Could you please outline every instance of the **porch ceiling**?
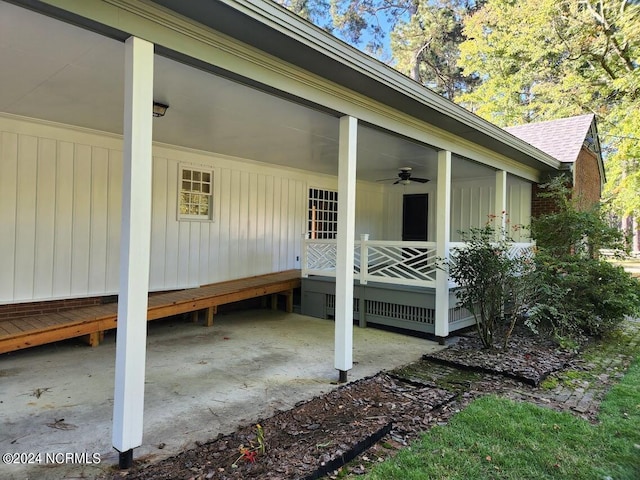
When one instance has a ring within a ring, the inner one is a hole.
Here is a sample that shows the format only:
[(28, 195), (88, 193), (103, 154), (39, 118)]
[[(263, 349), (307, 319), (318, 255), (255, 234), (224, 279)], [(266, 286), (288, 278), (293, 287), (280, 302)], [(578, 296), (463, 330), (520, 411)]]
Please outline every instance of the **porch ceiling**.
[[(156, 54), (154, 89), (154, 100), (170, 105), (166, 116), (154, 120), (154, 141), (333, 175), (337, 174), (338, 136), (338, 118), (331, 114), (183, 64)], [(0, 112), (35, 118), (119, 134), (123, 132), (124, 48), (120, 42), (8, 3), (0, 2)], [(366, 125), (360, 125), (358, 139), (358, 179), (369, 181), (393, 177), (399, 167), (411, 166), (416, 176), (436, 177), (436, 150)], [(490, 171), (487, 167), (456, 157), (453, 172), (453, 178), (468, 178), (487, 175)]]

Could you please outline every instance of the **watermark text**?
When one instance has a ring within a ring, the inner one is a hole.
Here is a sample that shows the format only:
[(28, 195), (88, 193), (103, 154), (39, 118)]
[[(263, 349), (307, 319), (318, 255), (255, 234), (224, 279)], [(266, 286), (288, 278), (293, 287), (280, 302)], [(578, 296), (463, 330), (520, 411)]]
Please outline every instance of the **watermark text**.
[(2, 462), (5, 464), (17, 464), (21, 465), (36, 464), (83, 464), (88, 465), (101, 463), (101, 458), (100, 453), (82, 452), (24, 452), (20, 453), (16, 452), (7, 452), (2, 455)]

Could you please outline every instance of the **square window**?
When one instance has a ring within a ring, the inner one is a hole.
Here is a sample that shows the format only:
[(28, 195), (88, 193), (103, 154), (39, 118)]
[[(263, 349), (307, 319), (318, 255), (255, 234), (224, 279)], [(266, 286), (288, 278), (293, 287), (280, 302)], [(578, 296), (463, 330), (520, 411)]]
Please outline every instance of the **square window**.
[(181, 167), (180, 182), (180, 190), (178, 198), (178, 220), (211, 220), (213, 196), (212, 187), (213, 172), (209, 170), (205, 170), (188, 167)]

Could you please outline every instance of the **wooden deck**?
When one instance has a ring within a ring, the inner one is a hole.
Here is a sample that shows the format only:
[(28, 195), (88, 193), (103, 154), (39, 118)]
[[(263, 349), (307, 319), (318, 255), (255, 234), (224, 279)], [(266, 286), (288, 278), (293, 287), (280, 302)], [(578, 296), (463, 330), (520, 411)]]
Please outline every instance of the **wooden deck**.
[[(246, 278), (208, 285), (197, 288), (149, 296), (147, 319), (149, 321), (191, 312), (196, 316), (202, 310), (206, 311), (205, 325), (211, 326), (218, 306), (238, 301), (271, 295), (271, 308), (276, 309), (278, 295), (286, 295), (286, 310), (290, 313), (293, 309), (293, 289), (300, 287), (300, 270), (291, 270), (282, 272)], [(63, 312), (0, 321), (0, 354), (71, 338), (83, 336), (90, 345), (97, 346), (106, 331), (117, 327), (117, 303), (73, 309)]]

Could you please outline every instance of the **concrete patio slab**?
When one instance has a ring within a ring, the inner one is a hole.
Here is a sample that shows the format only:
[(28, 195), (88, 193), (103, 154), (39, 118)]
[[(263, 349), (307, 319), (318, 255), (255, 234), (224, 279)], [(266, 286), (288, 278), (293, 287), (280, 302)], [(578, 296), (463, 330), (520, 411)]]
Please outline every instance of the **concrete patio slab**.
[[(218, 315), (214, 327), (206, 328), (177, 318), (151, 324), (148, 335), (145, 404), (145, 427), (142, 447), (135, 450), (134, 459), (158, 460), (262, 418), (337, 387), (337, 372), (333, 366), (333, 322), (299, 315), (266, 310), (252, 310)], [(115, 332), (109, 332), (100, 348), (90, 348), (75, 341), (63, 342), (0, 356), (0, 453), (7, 454), (3, 459), (20, 464), (0, 464), (0, 479), (32, 479), (92, 478), (117, 464), (118, 454), (111, 447), (111, 428), (115, 355)], [(422, 355), (442, 348), (435, 342), (370, 328), (362, 329), (355, 327), (354, 332), (354, 368), (348, 373), (351, 381), (418, 360)]]

